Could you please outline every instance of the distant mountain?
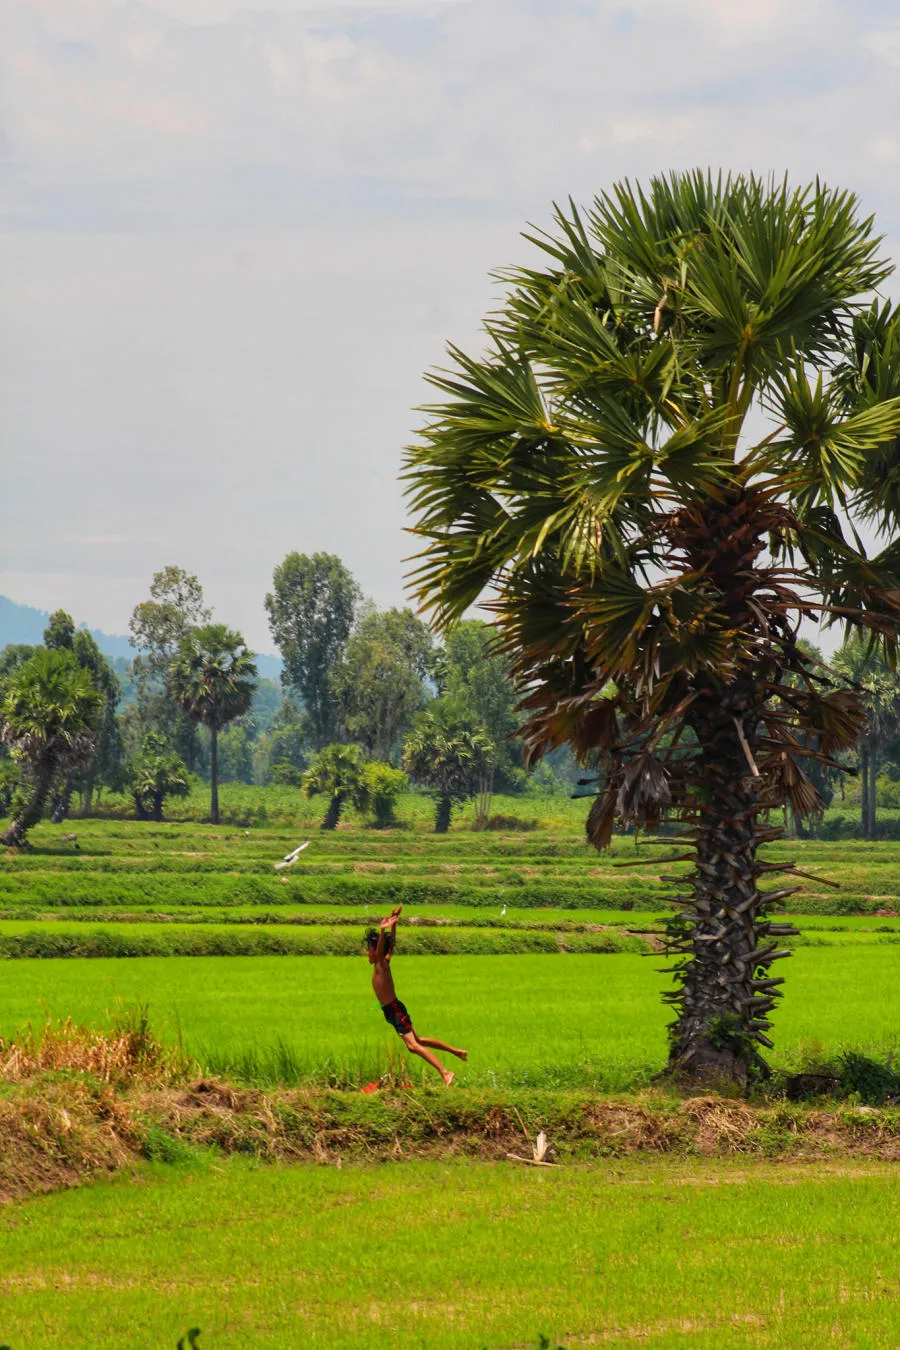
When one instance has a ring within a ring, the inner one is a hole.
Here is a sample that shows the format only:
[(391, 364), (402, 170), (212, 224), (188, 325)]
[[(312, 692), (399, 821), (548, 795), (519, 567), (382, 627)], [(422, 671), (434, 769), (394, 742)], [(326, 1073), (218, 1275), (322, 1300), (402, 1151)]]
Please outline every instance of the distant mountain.
[[(42, 642), (44, 632), (50, 617), (48, 612), (17, 603), (0, 594), (0, 650), (10, 643), (36, 645)], [(90, 629), (91, 633), (101, 651), (112, 659), (120, 657), (130, 661), (136, 653), (127, 636), (107, 634), (97, 629)], [(255, 660), (261, 677), (278, 681), (283, 664), (278, 656), (266, 654), (258, 654)]]

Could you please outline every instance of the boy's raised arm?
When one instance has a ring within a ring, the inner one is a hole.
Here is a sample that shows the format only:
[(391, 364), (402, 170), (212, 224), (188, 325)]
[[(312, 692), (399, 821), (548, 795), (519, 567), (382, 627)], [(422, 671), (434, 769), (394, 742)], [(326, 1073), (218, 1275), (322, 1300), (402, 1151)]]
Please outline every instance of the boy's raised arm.
[(398, 904), (392, 911), (390, 915), (382, 919), (379, 924), (379, 933), (378, 942), (375, 951), (375, 955), (376, 961), (381, 961), (384, 956), (385, 938), (387, 933), (391, 930), (395, 928), (402, 910), (402, 904)]

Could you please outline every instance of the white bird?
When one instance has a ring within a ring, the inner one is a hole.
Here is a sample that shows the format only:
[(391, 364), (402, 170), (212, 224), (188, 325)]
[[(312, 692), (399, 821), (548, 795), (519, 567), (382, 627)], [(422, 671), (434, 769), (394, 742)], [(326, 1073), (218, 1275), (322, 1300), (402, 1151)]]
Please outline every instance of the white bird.
[(283, 860), (274, 864), (275, 869), (278, 870), (291, 866), (298, 858), (300, 853), (309, 846), (310, 841), (306, 841), (290, 853), (286, 855)]
[(507, 909), (507, 908), (505, 904), (504, 904), (501, 910), (501, 917), (506, 915)]

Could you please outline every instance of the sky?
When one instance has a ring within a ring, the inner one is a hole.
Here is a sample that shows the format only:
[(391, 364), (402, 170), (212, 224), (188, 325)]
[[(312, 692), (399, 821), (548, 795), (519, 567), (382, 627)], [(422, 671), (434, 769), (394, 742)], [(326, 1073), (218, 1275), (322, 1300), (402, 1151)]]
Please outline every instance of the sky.
[(900, 10), (885, 0), (516, 0), (410, 0), (307, 4), (299, 0), (5, 0), (0, 7), (0, 475), (0, 594), (45, 609), (68, 608), (79, 622), (121, 633), (156, 569), (174, 563), (198, 574), (219, 620), (238, 628), (257, 650), (272, 651), (262, 603), (275, 566), (289, 550), (337, 552), (380, 606), (404, 603), (404, 560), (412, 550), (397, 471), (427, 395), (422, 372), (442, 362), (447, 339), (478, 351), (480, 321), (499, 297), (490, 269), (527, 259), (522, 228), (548, 223), (553, 200), (587, 201), (619, 179), (698, 165), (823, 179), (856, 191), (900, 261)]

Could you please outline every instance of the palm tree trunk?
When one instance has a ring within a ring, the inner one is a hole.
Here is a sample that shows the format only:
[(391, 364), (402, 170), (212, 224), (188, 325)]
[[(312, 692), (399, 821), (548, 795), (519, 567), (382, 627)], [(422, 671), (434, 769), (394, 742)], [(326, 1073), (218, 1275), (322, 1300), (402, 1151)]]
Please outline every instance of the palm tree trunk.
[(869, 831), (869, 762), (868, 747), (864, 739), (860, 741), (859, 752), (859, 758), (861, 793), (861, 835), (864, 840), (870, 838)]
[(446, 833), (449, 828), (452, 811), (452, 800), (450, 796), (442, 795), (437, 799), (434, 829), (436, 833)]
[(876, 817), (876, 807), (877, 753), (874, 746), (869, 746), (868, 751), (869, 785), (868, 796), (868, 810), (869, 814), (868, 825), (868, 839), (875, 840), (877, 836)]
[(52, 772), (46, 772), (37, 778), (34, 791), (27, 805), (14, 816), (10, 824), (0, 838), (0, 844), (7, 847), (20, 848), (25, 846), (28, 831), (41, 820), (51, 790), (53, 777)]
[(714, 691), (696, 707), (692, 722), (703, 752), (698, 783), (704, 790), (692, 828), (696, 849), (696, 869), (684, 882), (691, 893), (676, 898), (683, 912), (669, 930), (668, 951), (683, 958), (675, 972), (681, 987), (664, 997), (677, 1008), (677, 1019), (670, 1029), (670, 1069), (697, 1082), (719, 1077), (744, 1081), (750, 1068), (766, 1069), (756, 1046), (772, 1044), (765, 1035), (780, 979), (769, 978), (768, 965), (788, 952), (776, 951), (778, 943), (760, 940), (796, 932), (790, 924), (772, 924), (766, 917), (767, 911), (792, 891), (760, 892), (757, 882), (764, 866), (756, 858), (761, 843), (782, 831), (760, 826), (757, 816), (766, 806), (752, 759), (760, 701), (747, 689)]
[(211, 811), (210, 815), (211, 823), (219, 825), (218, 774), (217, 747), (217, 728), (213, 724), (210, 728), (210, 768), (211, 790)]
[(341, 793), (334, 793), (330, 799), (321, 827), (323, 829), (332, 830), (337, 828), (344, 803), (344, 795)]

